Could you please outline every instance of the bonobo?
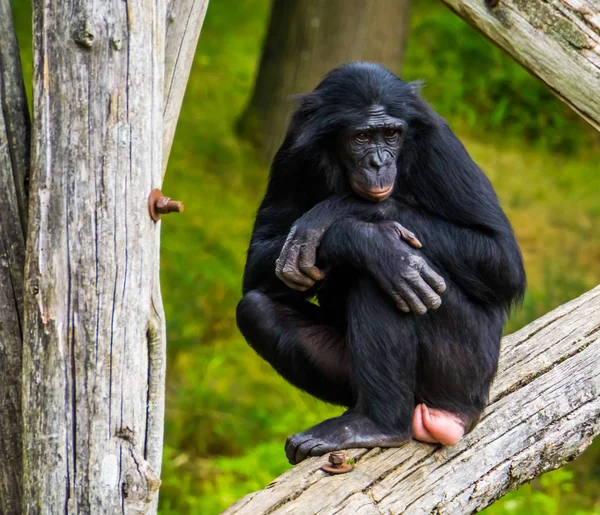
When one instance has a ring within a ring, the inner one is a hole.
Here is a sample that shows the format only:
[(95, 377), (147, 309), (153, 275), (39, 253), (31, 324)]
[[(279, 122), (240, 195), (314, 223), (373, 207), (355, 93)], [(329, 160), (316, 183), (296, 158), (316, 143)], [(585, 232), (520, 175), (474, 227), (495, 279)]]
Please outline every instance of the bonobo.
[(286, 445), (287, 458), (293, 463), (337, 449), (398, 445), (412, 437), (425, 442), (454, 445), (475, 425), (487, 401), (491, 381), (496, 373), (501, 335), (507, 312), (525, 293), (525, 276), (521, 255), (512, 230), (491, 185), (444, 120), (427, 105), (415, 87), (376, 64), (354, 62), (331, 71), (313, 92), (302, 96), (283, 143), (274, 160), (266, 193), (256, 217), (245, 269), (242, 298), (237, 309), (238, 326), (250, 345), (290, 383), (323, 400), (348, 407), (345, 413), (288, 438)]

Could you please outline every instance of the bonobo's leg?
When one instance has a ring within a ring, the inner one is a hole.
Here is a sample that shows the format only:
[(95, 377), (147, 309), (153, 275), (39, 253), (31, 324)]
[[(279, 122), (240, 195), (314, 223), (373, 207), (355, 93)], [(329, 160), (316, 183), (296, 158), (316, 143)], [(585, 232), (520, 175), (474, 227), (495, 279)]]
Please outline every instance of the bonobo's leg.
[(321, 308), (303, 300), (288, 303), (270, 298), (264, 293), (255, 290), (246, 293), (237, 308), (237, 323), (243, 335), (256, 352), (273, 366), (275, 370), (291, 383), (314, 396), (331, 403), (348, 406), (354, 405), (354, 397), (349, 380), (349, 361), (346, 349), (346, 339), (344, 332), (325, 322), (325, 314)]
[(286, 453), (290, 463), (297, 463), (309, 456), (317, 456), (333, 450), (361, 447), (395, 446), (411, 438), (411, 429), (415, 400), (414, 396), (417, 353), (417, 342), (414, 319), (420, 315), (403, 314), (370, 277), (360, 276), (351, 287), (348, 299), (348, 347), (352, 368), (351, 383), (358, 395), (356, 405), (344, 415), (327, 420), (301, 433), (291, 436), (286, 443)]
[(413, 423), (414, 437), (421, 441), (454, 445), (475, 425), (487, 402), (490, 385), (497, 369), (499, 347), (504, 319), (502, 306), (478, 305), (461, 292), (457, 286), (450, 285), (441, 307), (435, 314), (417, 321), (419, 347), (417, 371), (416, 406)]

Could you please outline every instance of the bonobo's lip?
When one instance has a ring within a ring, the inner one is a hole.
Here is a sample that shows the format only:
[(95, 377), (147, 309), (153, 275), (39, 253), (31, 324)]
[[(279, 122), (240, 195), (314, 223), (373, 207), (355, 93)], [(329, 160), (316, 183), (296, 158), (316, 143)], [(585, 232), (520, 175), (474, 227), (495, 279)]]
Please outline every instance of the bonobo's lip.
[(356, 193), (365, 198), (369, 200), (373, 200), (379, 202), (384, 200), (389, 197), (393, 189), (393, 185), (386, 188), (376, 189), (372, 189), (368, 190), (360, 186), (355, 182), (353, 180), (351, 184)]

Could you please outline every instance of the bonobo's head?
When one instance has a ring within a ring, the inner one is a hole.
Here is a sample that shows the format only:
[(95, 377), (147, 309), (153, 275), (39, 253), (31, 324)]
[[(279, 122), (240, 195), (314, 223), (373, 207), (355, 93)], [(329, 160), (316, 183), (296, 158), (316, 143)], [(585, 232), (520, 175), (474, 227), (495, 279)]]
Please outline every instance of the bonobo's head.
[(339, 157), (345, 169), (348, 182), (354, 192), (365, 199), (376, 202), (384, 200), (391, 195), (395, 182), (397, 171), (396, 163), (401, 147), (405, 133), (406, 123), (402, 120), (389, 115), (383, 106), (375, 104), (365, 110), (365, 118), (363, 123), (347, 127), (339, 136)]
[(293, 118), (282, 151), (285, 155), (311, 162), (325, 180), (328, 190), (339, 194), (351, 192), (373, 202), (380, 202), (392, 195), (397, 184), (397, 174), (407, 173), (410, 162), (410, 152), (414, 145), (413, 139), (431, 120), (432, 112), (418, 94), (418, 87), (413, 83), (405, 82), (381, 66), (370, 63), (350, 63), (335, 69), (328, 74), (312, 93), (300, 96), (300, 105)]

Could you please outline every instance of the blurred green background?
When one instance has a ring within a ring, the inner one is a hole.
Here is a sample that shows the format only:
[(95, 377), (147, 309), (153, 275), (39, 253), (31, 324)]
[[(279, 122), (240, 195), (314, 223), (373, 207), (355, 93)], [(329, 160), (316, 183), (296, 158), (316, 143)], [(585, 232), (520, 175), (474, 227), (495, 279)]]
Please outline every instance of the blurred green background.
[[(338, 409), (316, 401), (286, 384), (247, 346), (235, 327), (234, 308), (240, 296), (241, 278), (253, 217), (265, 187), (268, 171), (256, 149), (236, 135), (235, 126), (250, 97), (268, 20), (269, 0), (211, 0), (190, 78), (163, 191), (186, 204), (185, 215), (170, 217), (163, 222), (162, 281), (168, 324), (168, 382), (166, 434), (160, 509), (162, 514), (216, 514), (248, 492), (261, 488), (289, 467), (282, 450), (286, 436), (338, 413)], [(491, 179), (516, 232), (524, 254), (529, 285), (523, 308), (510, 319), (508, 333), (600, 283), (600, 164), (600, 136), (559, 101), (547, 89), (447, 9), (434, 0), (421, 0), (413, 5), (403, 76), (408, 80), (424, 79), (423, 95), (444, 116)], [(600, 446), (598, 441), (572, 464), (546, 475), (497, 502), (487, 513), (544, 514), (600, 514)], [(30, 6), (23, 0), (12, 0), (29, 83), (31, 55)]]

